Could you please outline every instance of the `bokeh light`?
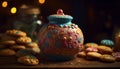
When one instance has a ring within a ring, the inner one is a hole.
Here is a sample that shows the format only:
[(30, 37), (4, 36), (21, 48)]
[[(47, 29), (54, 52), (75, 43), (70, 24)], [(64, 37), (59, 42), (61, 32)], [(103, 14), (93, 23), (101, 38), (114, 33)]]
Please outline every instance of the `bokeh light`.
[(7, 1), (3, 1), (2, 3), (2, 7), (4, 7), (4, 8), (8, 6), (8, 2)]
[(40, 4), (44, 4), (45, 2), (45, 0), (38, 0)]
[(16, 7), (12, 7), (10, 11), (13, 15), (14, 14), (17, 12), (17, 8)]

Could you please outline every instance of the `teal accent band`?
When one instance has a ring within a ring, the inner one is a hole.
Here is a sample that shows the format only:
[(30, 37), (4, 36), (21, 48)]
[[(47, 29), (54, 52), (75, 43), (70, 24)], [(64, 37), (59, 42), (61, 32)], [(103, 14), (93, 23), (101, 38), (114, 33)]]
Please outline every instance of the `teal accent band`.
[(48, 16), (48, 20), (55, 19), (55, 18), (59, 19), (63, 18), (61, 19), (68, 19), (72, 20), (74, 18), (72, 16), (68, 15), (59, 15), (55, 14), (57, 15), (52, 15)]
[(50, 15), (48, 18), (50, 24), (57, 24), (61, 27), (63, 27), (65, 25), (69, 25), (73, 22), (71, 22), (73, 18), (72, 16), (66, 15)]
[(71, 22), (63, 23), (59, 23), (52, 21), (49, 22), (52, 24), (56, 24), (60, 26), (60, 27), (67, 26), (71, 25), (72, 23)]

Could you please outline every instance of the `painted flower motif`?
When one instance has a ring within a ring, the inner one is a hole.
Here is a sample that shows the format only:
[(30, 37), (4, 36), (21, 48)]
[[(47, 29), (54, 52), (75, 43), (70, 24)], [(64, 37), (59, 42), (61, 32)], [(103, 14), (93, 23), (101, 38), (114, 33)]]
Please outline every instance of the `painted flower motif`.
[(82, 40), (82, 38), (79, 37), (78, 40), (79, 44)]
[(60, 30), (59, 33), (60, 36), (64, 35), (65, 31), (64, 33), (64, 30)]
[(71, 26), (72, 29), (74, 29), (74, 26)]
[(49, 43), (47, 42), (45, 42), (45, 47), (48, 48), (49, 47)]
[(74, 37), (75, 35), (75, 40), (78, 40), (78, 37), (75, 33)]
[(73, 35), (71, 34), (73, 33), (69, 31), (67, 32), (69, 36)]
[(70, 35), (70, 37), (68, 37), (68, 41), (71, 41), (73, 39)]
[(73, 42), (72, 44), (73, 48), (76, 48), (77, 46), (77, 42)]
[(47, 37), (48, 38), (52, 37), (51, 36), (51, 34), (48, 30)]
[(68, 28), (71, 28), (71, 26), (68, 26)]
[(54, 35), (55, 34), (58, 32), (55, 28), (53, 31)]

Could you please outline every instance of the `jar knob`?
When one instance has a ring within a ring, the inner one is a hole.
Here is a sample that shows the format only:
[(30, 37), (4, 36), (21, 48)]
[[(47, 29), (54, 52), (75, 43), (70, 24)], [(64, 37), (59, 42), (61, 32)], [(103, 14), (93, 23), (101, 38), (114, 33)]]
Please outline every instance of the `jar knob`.
[(58, 9), (57, 12), (58, 15), (64, 15), (64, 14), (62, 9)]

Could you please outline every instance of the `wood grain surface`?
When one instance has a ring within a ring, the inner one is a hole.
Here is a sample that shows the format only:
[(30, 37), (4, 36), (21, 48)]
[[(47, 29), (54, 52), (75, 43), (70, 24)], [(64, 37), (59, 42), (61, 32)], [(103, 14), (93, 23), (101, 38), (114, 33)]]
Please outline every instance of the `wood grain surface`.
[(39, 58), (40, 62), (38, 65), (34, 66), (29, 66), (21, 64), (17, 62), (17, 58), (15, 56), (3, 57), (0, 56), (0, 69), (3, 68), (120, 68), (120, 62), (108, 63), (102, 62), (98, 60), (87, 60), (83, 58), (76, 57), (75, 59), (67, 61), (58, 62), (48, 61), (44, 59), (46, 58)]

